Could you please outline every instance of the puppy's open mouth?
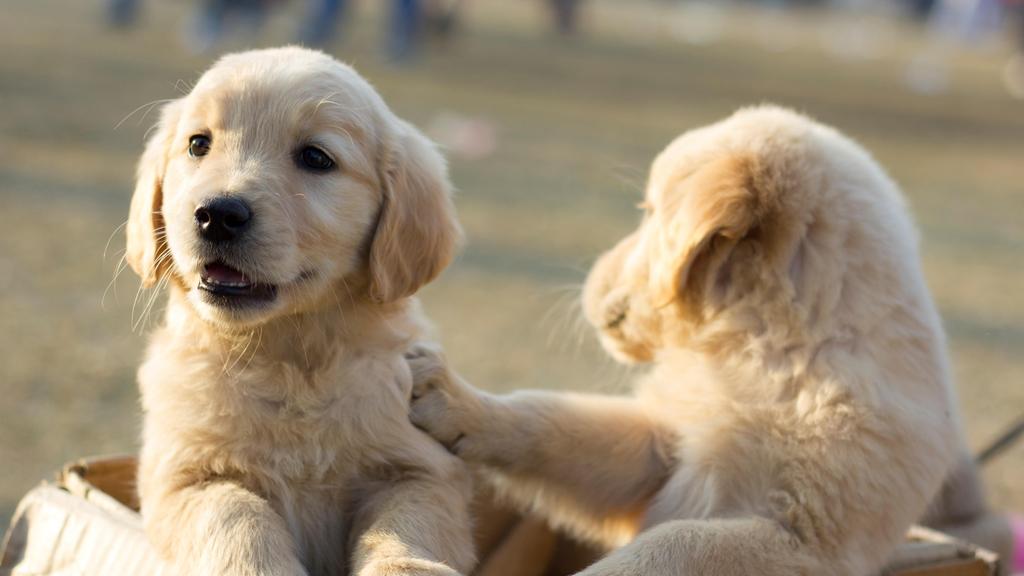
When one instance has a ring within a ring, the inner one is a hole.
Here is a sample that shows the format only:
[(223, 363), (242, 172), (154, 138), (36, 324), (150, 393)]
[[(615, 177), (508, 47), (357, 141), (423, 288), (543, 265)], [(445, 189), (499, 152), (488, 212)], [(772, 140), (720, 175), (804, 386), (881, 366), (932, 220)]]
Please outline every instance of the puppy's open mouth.
[(276, 285), (255, 282), (240, 271), (222, 262), (218, 261), (205, 265), (201, 273), (198, 288), (207, 294), (208, 300), (214, 304), (238, 306), (253, 303), (269, 302), (275, 298), (277, 290)]

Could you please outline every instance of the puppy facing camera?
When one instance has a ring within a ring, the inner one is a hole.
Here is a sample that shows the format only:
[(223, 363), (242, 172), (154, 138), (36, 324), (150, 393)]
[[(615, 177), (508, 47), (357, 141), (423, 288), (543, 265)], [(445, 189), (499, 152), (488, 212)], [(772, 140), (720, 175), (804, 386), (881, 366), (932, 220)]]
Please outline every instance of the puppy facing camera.
[(127, 228), (127, 260), (148, 286), (168, 287), (169, 302), (163, 324), (154, 332), (139, 375), (145, 419), (139, 479), (143, 521), (149, 538), (179, 574), (216, 576), (266, 574), (453, 575), (474, 565), (467, 497), (469, 481), (464, 465), (412, 426), (406, 416), (412, 377), (402, 353), (425, 334), (426, 324), (413, 295), (447, 266), (460, 239), (444, 160), (427, 137), (392, 113), (377, 93), (353, 69), (321, 53), (296, 47), (231, 54), (216, 63), (187, 95), (166, 105), (141, 160)]

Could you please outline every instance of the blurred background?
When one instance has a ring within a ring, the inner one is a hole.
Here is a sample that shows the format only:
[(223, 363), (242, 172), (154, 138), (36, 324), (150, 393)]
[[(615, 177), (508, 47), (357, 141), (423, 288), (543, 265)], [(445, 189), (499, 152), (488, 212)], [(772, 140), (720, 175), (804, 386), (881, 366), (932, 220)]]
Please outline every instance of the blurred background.
[[(577, 315), (578, 287), (594, 257), (635, 226), (647, 167), (655, 154), (681, 131), (720, 119), (741, 105), (770, 101), (797, 108), (840, 128), (867, 146), (905, 188), (922, 232), (926, 275), (946, 321), (971, 445), (980, 448), (1024, 411), (1024, 99), (1024, 7), (1020, 2), (976, 1), (697, 2), (660, 0), (203, 0), (0, 0), (0, 522), (5, 524), (21, 494), (77, 456), (137, 450), (140, 419), (134, 376), (147, 330), (160, 318), (161, 296), (142, 292), (130, 270), (118, 275), (134, 167), (156, 105), (184, 94), (219, 52), (299, 41), (316, 45), (359, 68), (400, 115), (416, 123), (446, 148), (469, 244), (457, 263), (422, 295), (455, 366), (477, 385), (495, 390), (525, 387), (624, 390), (631, 373), (607, 360)], [(1024, 443), (986, 467), (985, 474), (995, 505), (1024, 512)]]

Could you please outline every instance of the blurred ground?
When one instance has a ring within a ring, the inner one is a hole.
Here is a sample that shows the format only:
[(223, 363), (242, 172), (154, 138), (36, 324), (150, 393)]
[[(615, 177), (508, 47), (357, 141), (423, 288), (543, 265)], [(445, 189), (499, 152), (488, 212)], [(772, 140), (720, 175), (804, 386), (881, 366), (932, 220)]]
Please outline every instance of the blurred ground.
[[(470, 241), (462, 258), (423, 296), (456, 366), (474, 383), (494, 390), (527, 387), (614, 389), (624, 386), (629, 373), (607, 361), (575, 319), (575, 289), (593, 258), (632, 227), (647, 165), (655, 153), (680, 131), (718, 119), (742, 104), (771, 100), (801, 109), (858, 137), (905, 187), (923, 232), (926, 271), (948, 327), (971, 443), (979, 447), (1024, 409), (1024, 109), (1004, 95), (997, 76), (1003, 59), (986, 52), (956, 56), (952, 62), (953, 87), (945, 94), (921, 97), (906, 90), (903, 76), (922, 34), (904, 25), (870, 21), (871, 51), (856, 42), (837, 45), (852, 60), (842, 60), (820, 46), (822, 38), (844, 38), (850, 29), (820, 14), (758, 16), (738, 11), (720, 24), (721, 39), (709, 44), (692, 26), (699, 13), (677, 15), (666, 3), (594, 2), (583, 37), (570, 42), (548, 34), (534, 2), (471, 1), (467, 33), (446, 50), (433, 51), (414, 66), (389, 67), (380, 58), (379, 15), (364, 13), (330, 49), (371, 79), (399, 114), (424, 126), (441, 111), (484, 118), (495, 125), (499, 149), (487, 159), (452, 161), (459, 208)], [(0, 521), (5, 521), (20, 495), (69, 459), (91, 454), (136, 450), (139, 424), (134, 375), (145, 336), (131, 330), (137, 281), (129, 272), (110, 282), (120, 256), (134, 164), (153, 116), (130, 115), (138, 106), (179, 95), (211, 59), (187, 55), (180, 47), (179, 30), (188, 2), (150, 2), (138, 29), (112, 34), (105, 30), (94, 2), (6, 1), (0, 24)], [(1021, 444), (985, 471), (996, 503), (1024, 512), (1024, 451)], [(252, 44), (271, 45), (288, 41), (295, 24), (280, 17)], [(150, 295), (143, 295), (134, 313), (137, 319)]]

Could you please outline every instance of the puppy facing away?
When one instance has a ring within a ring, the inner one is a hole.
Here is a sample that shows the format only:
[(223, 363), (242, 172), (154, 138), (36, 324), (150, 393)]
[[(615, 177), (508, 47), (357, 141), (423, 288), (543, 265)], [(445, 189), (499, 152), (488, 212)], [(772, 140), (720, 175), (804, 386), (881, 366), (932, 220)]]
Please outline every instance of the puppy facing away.
[(743, 109), (722, 122), (683, 134), (656, 158), (648, 180), (642, 225), (596, 262), (584, 289), (584, 310), (606, 349), (622, 362), (652, 364), (629, 397), (526, 391), (498, 397), (475, 389), (444, 368), (442, 358), (429, 350), (414, 361), (413, 421), (467, 461), (479, 465), (505, 496), (559, 528), (614, 550), (581, 575), (869, 575), (880, 568), (912, 522), (920, 518), (963, 446), (942, 328), (920, 270), (916, 234), (899, 189), (863, 149), (836, 131), (788, 110), (768, 106)]
[(227, 55), (202, 76), (190, 94), (167, 105), (141, 159), (127, 227), (127, 260), (148, 286), (167, 284), (170, 294), (165, 320), (153, 336), (139, 375), (145, 419), (139, 481), (143, 520), (149, 537), (181, 575), (451, 575), (469, 570), (474, 562), (466, 498), (469, 479), (463, 464), (410, 424), (407, 417), (412, 375), (402, 355), (411, 341), (423, 338), (424, 323), (413, 294), (448, 265), (460, 237), (443, 158), (420, 132), (395, 116), (356, 71), (321, 53), (296, 47)]

